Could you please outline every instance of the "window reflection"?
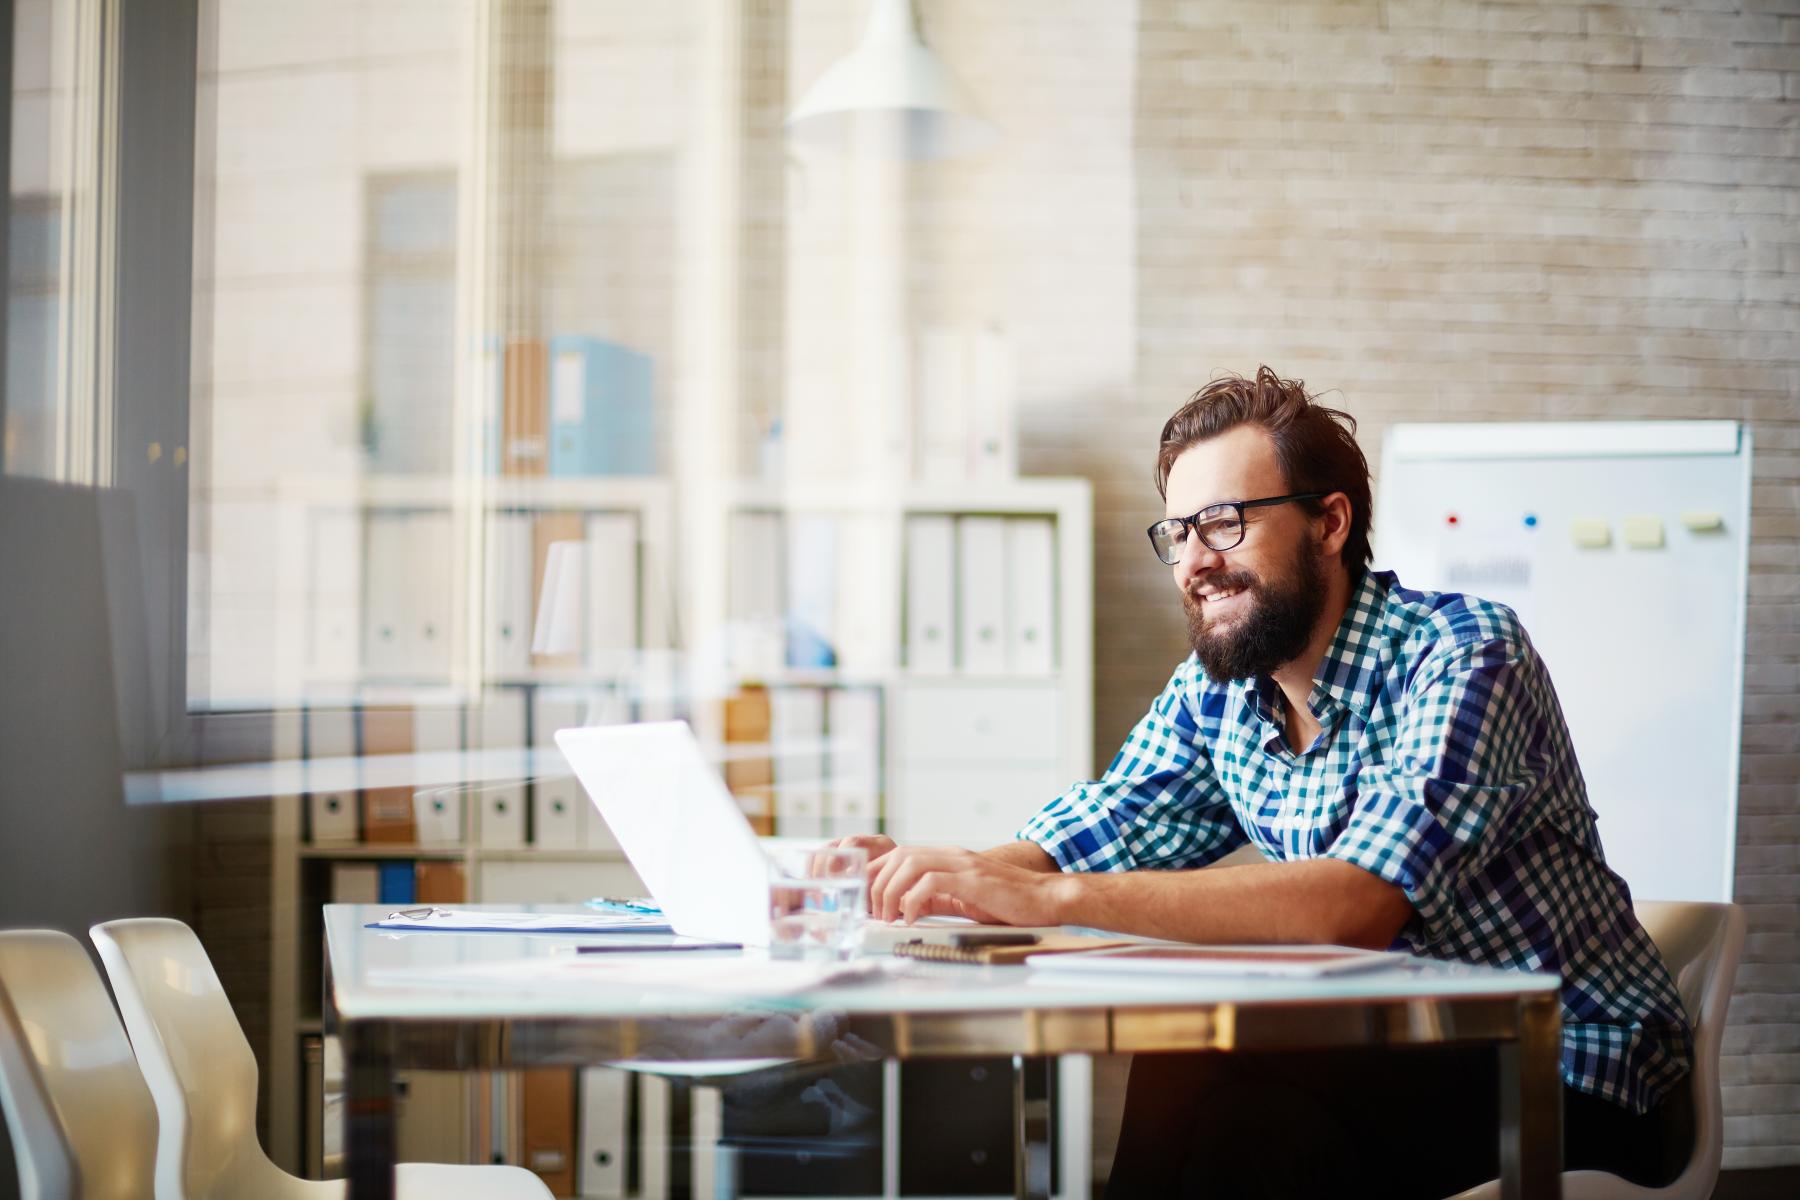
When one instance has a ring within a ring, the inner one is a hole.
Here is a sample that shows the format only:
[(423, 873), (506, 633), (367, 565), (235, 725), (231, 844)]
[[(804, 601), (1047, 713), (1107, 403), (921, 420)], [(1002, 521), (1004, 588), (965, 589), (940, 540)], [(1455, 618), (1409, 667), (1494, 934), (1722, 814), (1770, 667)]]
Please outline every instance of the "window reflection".
[(73, 191), (69, 130), (74, 96), (74, 4), (66, 0), (19, 0), (12, 8), (14, 16), (10, 173), (11, 213), (7, 239), (8, 289), (4, 423), (0, 468), (11, 474), (53, 479), (64, 477), (59, 452), (63, 408), (60, 402), (62, 349), (65, 318), (64, 272), (65, 240)]

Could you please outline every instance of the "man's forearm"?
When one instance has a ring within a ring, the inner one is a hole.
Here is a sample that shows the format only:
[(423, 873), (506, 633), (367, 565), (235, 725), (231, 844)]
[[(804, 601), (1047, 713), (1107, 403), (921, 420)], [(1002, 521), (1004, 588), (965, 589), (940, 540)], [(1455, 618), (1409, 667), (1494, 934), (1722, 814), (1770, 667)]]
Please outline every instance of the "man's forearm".
[(1054, 859), (1035, 842), (1020, 840), (998, 846), (981, 852), (982, 856), (1007, 865), (1043, 873), (1057, 872), (1059, 868)]
[(1190, 942), (1328, 943), (1387, 949), (1413, 911), (1402, 890), (1355, 865), (1329, 859), (1312, 859), (1298, 862), (1249, 864), (1204, 870), (1066, 874), (1061, 882), (1058, 916), (1062, 923)]

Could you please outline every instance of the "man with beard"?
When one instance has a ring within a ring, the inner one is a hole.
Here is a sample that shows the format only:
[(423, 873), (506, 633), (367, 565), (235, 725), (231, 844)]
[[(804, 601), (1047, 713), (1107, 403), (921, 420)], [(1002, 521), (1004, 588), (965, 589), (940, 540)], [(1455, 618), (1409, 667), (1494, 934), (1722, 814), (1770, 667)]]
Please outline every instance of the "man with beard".
[[(1155, 473), (1166, 516), (1148, 531), (1182, 598), (1192, 649), (1099, 781), (1077, 784), (1030, 819), (1013, 843), (981, 853), (857, 838), (871, 853), (871, 909), (885, 920), (949, 913), (1020, 925), (1075, 924), (1192, 942), (1294, 942), (1402, 949), (1438, 958), (1559, 972), (1563, 981), (1564, 1162), (1655, 1184), (1664, 1175), (1664, 1144), (1681, 1159), (1677, 1083), (1691, 1067), (1691, 1037), (1674, 984), (1632, 910), (1625, 882), (1609, 870), (1549, 674), (1511, 611), (1474, 597), (1409, 591), (1390, 573), (1369, 571), (1369, 473), (1349, 416), (1313, 403), (1302, 387), (1263, 366), (1253, 380), (1227, 377), (1205, 386), (1164, 425)], [(1445, 1195), (1496, 1175), (1494, 1056), (1436, 1049), (1363, 1054), (1138, 1056), (1108, 1195)], [(1245, 843), (1270, 860), (1197, 871)]]

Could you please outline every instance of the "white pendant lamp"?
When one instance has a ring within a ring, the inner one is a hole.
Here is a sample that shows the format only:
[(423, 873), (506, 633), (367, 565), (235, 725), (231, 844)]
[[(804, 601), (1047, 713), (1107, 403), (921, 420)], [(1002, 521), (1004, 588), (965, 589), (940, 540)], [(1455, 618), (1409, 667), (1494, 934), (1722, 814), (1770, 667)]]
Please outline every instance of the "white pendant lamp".
[(799, 142), (847, 153), (859, 149), (874, 149), (916, 160), (965, 156), (988, 148), (999, 138), (995, 127), (979, 115), (969, 93), (922, 38), (912, 0), (874, 0), (862, 42), (853, 52), (833, 64), (808, 90), (786, 121), (790, 137)]

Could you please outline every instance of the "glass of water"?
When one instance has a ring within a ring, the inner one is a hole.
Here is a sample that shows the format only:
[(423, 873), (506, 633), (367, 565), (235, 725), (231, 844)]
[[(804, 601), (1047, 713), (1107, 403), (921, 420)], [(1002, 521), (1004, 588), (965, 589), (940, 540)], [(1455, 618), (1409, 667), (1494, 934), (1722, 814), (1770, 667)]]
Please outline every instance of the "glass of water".
[(771, 929), (770, 952), (772, 957), (836, 960), (851, 958), (860, 948), (867, 909), (867, 852), (861, 848), (825, 847), (781, 852), (775, 858), (771, 881)]

